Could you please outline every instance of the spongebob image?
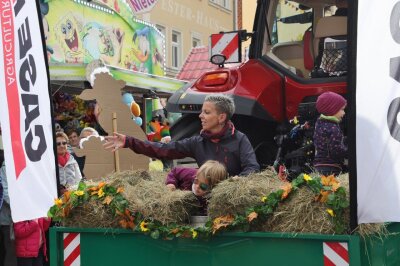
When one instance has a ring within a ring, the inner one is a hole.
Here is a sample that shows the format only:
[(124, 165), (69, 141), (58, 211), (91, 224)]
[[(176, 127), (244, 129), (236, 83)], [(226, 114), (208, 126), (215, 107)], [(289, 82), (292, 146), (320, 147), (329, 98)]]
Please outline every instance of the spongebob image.
[(83, 46), (87, 51), (87, 56), (91, 59), (87, 61), (90, 61), (96, 59), (101, 59), (106, 63), (111, 65), (118, 66), (121, 61), (121, 52), (123, 44), (124, 33), (121, 29), (117, 28), (106, 28), (98, 23), (94, 22), (90, 22), (85, 25), (83, 29), (83, 36), (82, 38)]
[(59, 20), (55, 27), (55, 35), (65, 55), (65, 63), (82, 63), (84, 55), (84, 49), (82, 43), (80, 39), (81, 31), (82, 27), (81, 24), (75, 17), (72, 13), (68, 13)]

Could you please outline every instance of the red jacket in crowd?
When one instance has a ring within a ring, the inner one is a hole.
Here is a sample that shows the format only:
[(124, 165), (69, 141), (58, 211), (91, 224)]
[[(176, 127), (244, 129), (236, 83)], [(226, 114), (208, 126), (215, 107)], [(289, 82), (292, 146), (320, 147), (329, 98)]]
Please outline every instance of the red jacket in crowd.
[(50, 218), (40, 218), (36, 220), (38, 221), (31, 220), (14, 223), (16, 253), (17, 257), (37, 257), (42, 243), (43, 245), (43, 251), (45, 258), (47, 248), (46, 244), (45, 233), (48, 229), (50, 225)]

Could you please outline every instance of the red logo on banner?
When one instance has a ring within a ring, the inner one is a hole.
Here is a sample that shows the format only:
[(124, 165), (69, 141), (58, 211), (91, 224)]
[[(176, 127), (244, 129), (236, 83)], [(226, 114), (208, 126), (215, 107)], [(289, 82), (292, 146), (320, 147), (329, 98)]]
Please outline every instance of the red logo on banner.
[(20, 123), (20, 105), (18, 88), (16, 78), (15, 55), (15, 51), (14, 18), (12, 10), (12, 5), (11, 1), (3, 1), (0, 6), (2, 38), (3, 48), (3, 53), (4, 73), (8, 108), (9, 112), (10, 132), (13, 158), (15, 167), (15, 172), (17, 179), (26, 165), (26, 159), (21, 138)]

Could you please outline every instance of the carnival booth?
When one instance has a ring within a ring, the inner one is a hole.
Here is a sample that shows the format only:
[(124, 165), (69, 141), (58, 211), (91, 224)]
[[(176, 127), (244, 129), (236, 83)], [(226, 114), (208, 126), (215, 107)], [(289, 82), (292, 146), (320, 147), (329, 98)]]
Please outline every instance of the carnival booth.
[[(121, 121), (117, 124), (133, 123), (141, 127), (149, 137), (161, 132), (154, 132), (151, 124), (163, 108), (159, 103), (161, 98), (167, 98), (186, 82), (165, 77), (165, 38), (153, 25), (135, 18), (132, 7), (122, 0), (104, 1), (51, 0), (40, 2), (46, 46), (50, 72), (50, 79), (53, 97), (54, 114), (56, 125), (56, 130), (82, 129), (86, 127), (93, 127), (99, 131), (102, 136), (115, 130), (111, 128), (106, 129), (98, 123), (98, 113), (104, 111), (105, 106), (114, 106), (116, 101), (111, 101), (109, 95), (115, 91), (120, 94), (120, 102), (126, 104), (125, 109), (130, 112), (131, 119), (127, 121)], [(80, 96), (82, 92), (92, 87), (90, 83), (90, 75), (93, 68), (87, 70), (87, 65), (96, 61), (94, 65), (106, 67), (115, 80), (123, 80), (126, 84), (121, 87), (108, 84), (109, 87), (101, 92), (84, 99)], [(96, 163), (92, 162), (93, 170), (87, 170), (91, 164), (89, 159), (86, 163), (85, 169), (89, 176), (101, 177), (101, 172), (107, 170)], [(97, 106), (100, 98), (104, 105)], [(161, 125), (166, 122), (162, 120)]]

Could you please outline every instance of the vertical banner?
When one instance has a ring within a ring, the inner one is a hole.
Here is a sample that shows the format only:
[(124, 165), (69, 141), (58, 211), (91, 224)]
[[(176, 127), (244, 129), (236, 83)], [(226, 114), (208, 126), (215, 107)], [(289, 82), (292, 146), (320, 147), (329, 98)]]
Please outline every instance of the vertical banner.
[(400, 2), (396, 0), (375, 1), (359, 0), (358, 5), (357, 47), (356, 110), (356, 138), (358, 219), (358, 223), (393, 222), (400, 222), (400, 118), (399, 114), (400, 106)]
[(0, 6), (0, 23), (1, 27), (0, 50), (0, 119), (2, 127), (3, 144), (5, 153), (6, 170), (13, 222), (47, 216), (47, 212), (57, 194), (55, 160), (53, 148), (53, 134), (48, 80), (39, 20), (36, 1), (16, 0), (2, 0)]

